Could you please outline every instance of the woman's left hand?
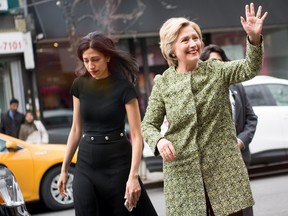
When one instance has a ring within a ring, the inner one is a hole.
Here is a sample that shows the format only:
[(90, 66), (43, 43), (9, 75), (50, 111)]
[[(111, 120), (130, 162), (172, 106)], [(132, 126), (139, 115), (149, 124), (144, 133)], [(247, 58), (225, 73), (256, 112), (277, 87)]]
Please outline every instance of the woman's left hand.
[(250, 6), (248, 5), (245, 6), (246, 20), (241, 16), (241, 23), (244, 29), (248, 35), (249, 37), (250, 42), (254, 45), (256, 45), (260, 44), (261, 40), (260, 36), (261, 34), (264, 21), (268, 14), (267, 12), (264, 13), (262, 17), (261, 16), (262, 10), (262, 6), (259, 6), (258, 9), (257, 14), (255, 14), (254, 5), (253, 3), (250, 3)]
[(136, 177), (129, 177), (129, 178), (126, 184), (126, 189), (125, 198), (128, 199), (129, 206), (133, 207), (137, 207), (136, 206), (141, 194), (141, 189), (139, 181), (138, 176)]

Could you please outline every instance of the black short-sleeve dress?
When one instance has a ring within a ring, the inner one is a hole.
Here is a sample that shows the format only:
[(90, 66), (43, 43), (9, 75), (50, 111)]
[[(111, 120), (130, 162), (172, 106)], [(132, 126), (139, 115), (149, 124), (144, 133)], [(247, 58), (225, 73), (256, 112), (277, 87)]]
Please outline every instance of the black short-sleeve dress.
[(125, 104), (137, 96), (134, 86), (128, 81), (110, 76), (103, 79), (98, 79), (88, 76), (75, 78), (71, 89), (71, 93), (80, 100), (80, 109), (83, 128), (83, 135), (80, 141), (76, 166), (73, 184), (73, 191), (76, 216), (88, 216), (93, 215), (106, 216), (113, 215), (117, 216), (126, 215), (157, 215), (140, 179), (139, 178), (142, 189), (141, 196), (136, 206), (131, 213), (124, 207), (124, 199), (125, 191), (131, 164), (132, 150), (131, 144), (124, 134), (125, 120), (126, 113)]

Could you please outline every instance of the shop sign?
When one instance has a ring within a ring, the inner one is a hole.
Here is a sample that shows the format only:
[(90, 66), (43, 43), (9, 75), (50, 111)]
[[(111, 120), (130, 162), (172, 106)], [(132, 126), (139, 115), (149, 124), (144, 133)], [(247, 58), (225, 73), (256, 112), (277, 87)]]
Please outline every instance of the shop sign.
[(27, 69), (31, 69), (35, 68), (34, 58), (33, 47), (31, 36), (31, 32), (21, 33), (23, 32), (11, 32), (9, 33), (0, 33), (0, 55), (2, 54), (6, 54), (23, 53), (24, 55), (25, 68)]
[(15, 32), (11, 33), (0, 33), (0, 54), (7, 54), (16, 53), (20, 53), (24, 52), (23, 35), (23, 33), (21, 32)]

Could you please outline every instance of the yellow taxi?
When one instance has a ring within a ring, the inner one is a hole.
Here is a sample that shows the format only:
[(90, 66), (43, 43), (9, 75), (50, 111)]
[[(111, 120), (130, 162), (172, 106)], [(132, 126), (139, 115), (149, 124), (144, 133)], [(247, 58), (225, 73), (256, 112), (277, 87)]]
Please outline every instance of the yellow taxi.
[(60, 210), (74, 207), (72, 186), (74, 175), (74, 168), (76, 161), (76, 153), (74, 156), (69, 171), (69, 175), (67, 185), (67, 196), (64, 198), (58, 193), (57, 184), (60, 174), (61, 166), (64, 156), (66, 145), (62, 144), (31, 144), (4, 134), (0, 133), (0, 164), (10, 169), (15, 176), (22, 192), (25, 202), (36, 201), (41, 200), (50, 210)]

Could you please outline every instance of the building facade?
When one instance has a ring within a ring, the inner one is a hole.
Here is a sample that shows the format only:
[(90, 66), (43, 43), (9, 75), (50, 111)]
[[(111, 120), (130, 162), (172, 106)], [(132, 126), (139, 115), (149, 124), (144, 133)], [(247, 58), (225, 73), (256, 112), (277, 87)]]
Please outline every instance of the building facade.
[(5, 112), (9, 106), (9, 101), (13, 98), (19, 99), (19, 111), (24, 113), (27, 110), (33, 110), (33, 107), (40, 107), (35, 104), (34, 93), (37, 92), (36, 85), (37, 87), (34, 68), (35, 69), (34, 53), (31, 30), (27, 24), (28, 16), (26, 18), (23, 10), (18, 0), (0, 0), (0, 113)]

